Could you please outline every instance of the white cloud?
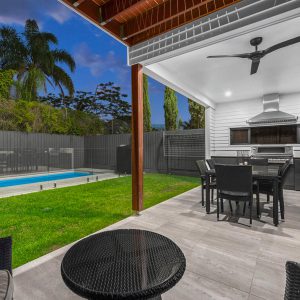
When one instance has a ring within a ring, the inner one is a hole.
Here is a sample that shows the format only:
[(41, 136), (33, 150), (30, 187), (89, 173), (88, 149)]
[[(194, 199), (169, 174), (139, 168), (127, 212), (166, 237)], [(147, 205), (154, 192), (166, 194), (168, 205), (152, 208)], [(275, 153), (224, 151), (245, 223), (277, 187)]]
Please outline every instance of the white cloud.
[(72, 17), (72, 12), (63, 5), (56, 0), (6, 0), (1, 0), (0, 19), (0, 23), (11, 25), (16, 24), (23, 25), (27, 19), (36, 19), (39, 23), (44, 20), (45, 16), (49, 16), (61, 24), (68, 20)]
[(124, 80), (128, 79), (130, 69), (123, 63), (121, 59), (116, 56), (114, 51), (109, 51), (107, 55), (103, 57), (99, 54), (92, 52), (86, 43), (82, 43), (76, 47), (74, 55), (75, 60), (78, 66), (85, 67), (89, 69), (91, 74), (95, 77), (97, 77), (105, 72), (110, 72), (116, 74), (119, 80), (123, 82)]
[(0, 23), (6, 24), (9, 25), (13, 24), (24, 25), (24, 21), (19, 19), (20, 18), (16, 18), (8, 16), (1, 16), (0, 14)]
[(60, 9), (49, 11), (50, 12), (46, 13), (59, 23), (62, 24), (71, 18), (71, 12), (62, 6)]

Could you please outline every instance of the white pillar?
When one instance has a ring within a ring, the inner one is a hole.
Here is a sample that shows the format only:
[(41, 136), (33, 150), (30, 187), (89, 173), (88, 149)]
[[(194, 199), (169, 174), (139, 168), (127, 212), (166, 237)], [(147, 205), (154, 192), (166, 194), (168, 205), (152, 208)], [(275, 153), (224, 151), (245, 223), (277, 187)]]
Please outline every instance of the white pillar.
[(210, 157), (214, 155), (214, 114), (215, 110), (213, 108), (209, 107), (208, 106), (205, 110), (205, 153), (206, 159), (212, 158)]

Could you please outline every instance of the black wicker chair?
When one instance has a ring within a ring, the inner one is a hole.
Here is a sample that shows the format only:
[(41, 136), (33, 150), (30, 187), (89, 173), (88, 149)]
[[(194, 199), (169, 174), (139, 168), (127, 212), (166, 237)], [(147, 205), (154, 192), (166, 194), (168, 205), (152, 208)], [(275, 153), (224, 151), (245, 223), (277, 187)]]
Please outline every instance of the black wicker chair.
[[(268, 166), (268, 159), (266, 158), (250, 158), (249, 160), (249, 164), (253, 166)], [(256, 193), (257, 197), (259, 197), (257, 182), (256, 184), (255, 182), (254, 186), (254, 190)], [(271, 195), (267, 194), (267, 202), (269, 202), (270, 196)], [(260, 214), (260, 209), (258, 206), (258, 214)], [(261, 182), (262, 186), (264, 183), (265, 182)], [(266, 182), (267, 184), (269, 183), (267, 182)]]
[[(288, 172), (292, 162), (293, 161), (289, 160), (280, 167), (278, 172), (279, 180), (279, 187), (278, 191), (279, 201), (280, 205), (281, 219), (284, 219), (285, 208), (284, 207), (284, 202), (283, 189), (285, 182), (286, 181)], [(267, 181), (263, 181), (259, 183), (258, 194), (266, 194), (267, 196), (267, 201), (268, 203), (271, 195), (272, 197), (274, 193), (273, 188), (273, 184)]]
[(215, 169), (215, 163), (213, 159), (207, 159), (206, 161), (210, 169)]
[(253, 189), (252, 168), (253, 167), (249, 166), (223, 165), (216, 164), (215, 167), (216, 172), (217, 194), (217, 218), (219, 221), (219, 201), (229, 200), (230, 209), (232, 214), (232, 206), (231, 201), (240, 202), (240, 201), (244, 202), (243, 216), (245, 214), (246, 206), (246, 202), (249, 202), (250, 212), (250, 224), (252, 224), (252, 217), (253, 195)]
[(4, 238), (0, 238), (0, 299), (11, 300), (13, 299), (14, 283), (13, 284), (12, 271), (12, 238), (10, 237), (6, 237)]
[[(206, 172), (208, 169), (204, 160), (197, 160), (196, 163), (196, 165), (200, 174), (200, 176), (202, 184), (201, 190), (202, 196), (202, 206), (204, 206), (204, 191), (207, 187), (206, 178)], [(216, 187), (216, 183), (215, 181), (211, 181), (213, 182), (209, 183), (209, 187), (211, 190), (211, 201), (213, 202), (214, 195), (214, 191)]]
[(0, 270), (8, 270), (12, 275), (12, 238), (10, 237), (6, 237), (4, 238), (0, 238)]
[(289, 261), (286, 264), (286, 284), (284, 300), (299, 300), (300, 298), (300, 264), (295, 262)]

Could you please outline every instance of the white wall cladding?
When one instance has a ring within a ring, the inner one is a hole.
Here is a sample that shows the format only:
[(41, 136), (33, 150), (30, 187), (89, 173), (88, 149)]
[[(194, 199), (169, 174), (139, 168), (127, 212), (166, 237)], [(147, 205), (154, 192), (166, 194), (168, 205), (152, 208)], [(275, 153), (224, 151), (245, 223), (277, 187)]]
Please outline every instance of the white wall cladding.
[(134, 46), (128, 49), (128, 61), (129, 65), (140, 63), (153, 59), (158, 60), (163, 59), (164, 56), (177, 55), (179, 50), (186, 51), (184, 48), (196, 47), (201, 42), (231, 31), (268, 19), (272, 17), (292, 10), (300, 7), (300, 0), (243, 0), (238, 3), (204, 17), (147, 41)]
[[(252, 99), (250, 100), (217, 104), (214, 114), (214, 121), (211, 119), (214, 125), (210, 125), (210, 132), (211, 156), (236, 156), (238, 150), (250, 150), (250, 146), (230, 146), (230, 128), (239, 127), (248, 127), (247, 120), (263, 111), (262, 99)], [(298, 94), (280, 95), (280, 110), (300, 117), (300, 93)], [(300, 145), (297, 145), (296, 149), (300, 150)]]

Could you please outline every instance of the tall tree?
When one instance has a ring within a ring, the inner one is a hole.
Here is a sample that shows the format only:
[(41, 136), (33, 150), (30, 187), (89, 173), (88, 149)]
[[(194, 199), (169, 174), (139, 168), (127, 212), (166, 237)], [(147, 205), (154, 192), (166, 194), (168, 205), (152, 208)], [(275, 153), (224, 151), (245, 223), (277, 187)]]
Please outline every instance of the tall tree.
[(27, 20), (25, 25), (24, 32), (20, 35), (14, 28), (7, 26), (0, 27), (0, 69), (6, 70), (11, 69), (17, 71), (18, 84), (20, 96), (25, 100), (36, 100), (38, 91), (42, 89), (46, 91), (46, 84), (48, 83), (53, 86), (57, 86), (63, 95), (65, 88), (69, 94), (73, 94), (74, 90), (72, 79), (60, 65), (65, 64), (72, 72), (76, 69), (74, 60), (70, 54), (64, 50), (58, 49), (53, 49), (53, 45), (59, 44), (56, 36), (48, 32), (41, 32), (37, 23), (35, 20)]
[(144, 131), (147, 132), (151, 131), (152, 128), (151, 123), (151, 110), (149, 98), (148, 82), (148, 78), (147, 75), (144, 74), (143, 79), (143, 102), (144, 120)]
[(189, 112), (191, 117), (190, 122), (190, 129), (194, 129), (203, 128), (205, 127), (205, 107), (201, 105), (190, 99), (188, 99), (189, 108)]
[(175, 130), (177, 129), (178, 121), (178, 102), (177, 97), (175, 91), (168, 87), (165, 88), (164, 101), (164, 107), (165, 125), (165, 129), (168, 130)]
[(97, 104), (97, 99), (94, 93), (82, 91), (76, 91), (73, 96), (60, 94), (56, 95), (51, 93), (46, 96), (43, 96), (38, 98), (40, 102), (45, 102), (56, 108), (60, 108), (64, 109), (66, 118), (68, 110), (72, 110), (81, 111), (94, 114), (98, 114), (100, 104)]
[(131, 112), (131, 109), (130, 105), (127, 101), (122, 98), (127, 98), (127, 95), (122, 93), (120, 87), (115, 85), (112, 81), (107, 83), (102, 83), (98, 85), (96, 93), (97, 100), (97, 104), (100, 109), (98, 114), (103, 118), (109, 118), (108, 122), (111, 126), (111, 134), (118, 133), (121, 131), (116, 132), (115, 129), (119, 128), (118, 124), (122, 123), (122, 128), (124, 128), (124, 121), (127, 125)]
[(96, 93), (81, 91), (76, 91), (73, 97), (69, 96), (49, 94), (38, 99), (42, 102), (45, 102), (56, 108), (63, 108), (66, 112), (70, 110), (72, 111), (83, 112), (96, 116), (100, 119), (105, 121), (106, 129), (107, 127), (106, 133), (124, 133), (130, 132), (131, 110), (130, 104), (124, 99), (128, 96), (122, 93), (120, 87), (111, 82), (98, 84)]

